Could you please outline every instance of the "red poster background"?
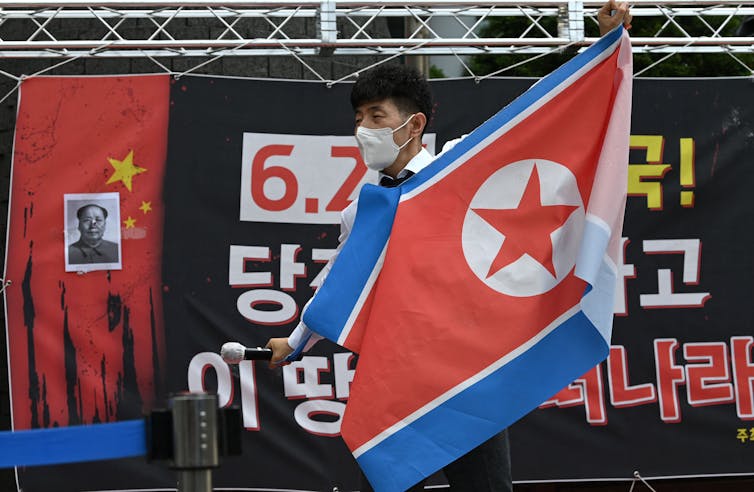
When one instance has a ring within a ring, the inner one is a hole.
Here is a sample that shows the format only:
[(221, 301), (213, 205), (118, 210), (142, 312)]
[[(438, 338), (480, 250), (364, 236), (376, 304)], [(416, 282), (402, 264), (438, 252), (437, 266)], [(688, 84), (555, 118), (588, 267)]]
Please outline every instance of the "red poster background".
[[(162, 185), (166, 157), (169, 81), (167, 76), (133, 77), (35, 78), (22, 83), (15, 141), (6, 278), (13, 283), (7, 288), (7, 317), (14, 429), (60, 426), (137, 417), (153, 402), (164, 372), (160, 269), (162, 244)], [(121, 224), (108, 219), (107, 228), (121, 227), (123, 270), (76, 272), (65, 272), (64, 194), (119, 192)], [(111, 160), (125, 164), (133, 150), (132, 167), (126, 166), (120, 175)], [(137, 167), (145, 170), (133, 175)]]

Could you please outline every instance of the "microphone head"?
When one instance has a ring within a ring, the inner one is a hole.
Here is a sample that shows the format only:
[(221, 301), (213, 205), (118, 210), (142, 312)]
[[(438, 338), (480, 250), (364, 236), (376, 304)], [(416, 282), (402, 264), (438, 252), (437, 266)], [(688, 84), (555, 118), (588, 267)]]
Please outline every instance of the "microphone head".
[(237, 364), (244, 360), (245, 351), (245, 347), (241, 344), (236, 342), (228, 342), (223, 344), (221, 348), (220, 354), (222, 358), (226, 363), (231, 364)]

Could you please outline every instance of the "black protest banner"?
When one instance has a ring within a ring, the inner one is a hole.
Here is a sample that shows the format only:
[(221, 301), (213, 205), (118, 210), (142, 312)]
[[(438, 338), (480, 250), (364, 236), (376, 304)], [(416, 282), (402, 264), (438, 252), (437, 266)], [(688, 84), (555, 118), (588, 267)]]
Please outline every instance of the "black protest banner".
[[(194, 77), (183, 77), (171, 84), (166, 173), (163, 187), (164, 227), (161, 268), (166, 360), (166, 390), (161, 398), (186, 389), (216, 391), (222, 404), (242, 408), (244, 456), (226, 458), (215, 474), (215, 487), (307, 490), (358, 489), (358, 470), (338, 434), (356, 364), (356, 356), (328, 342), (319, 342), (301, 361), (277, 370), (255, 361), (229, 367), (216, 355), (223, 342), (237, 340), (248, 346), (264, 345), (269, 337), (287, 336), (297, 323), (301, 310), (322, 280), (321, 269), (338, 245), (339, 211), (357, 196), (359, 185), (377, 179), (363, 168), (353, 138), (353, 115), (348, 101), (349, 85)], [(747, 283), (754, 275), (754, 256), (751, 251), (753, 212), (746, 199), (754, 181), (754, 120), (750, 80), (635, 80), (630, 179), (619, 285), (611, 357), (545, 403), (511, 429), (515, 481), (629, 478), (636, 469), (646, 476), (751, 474), (754, 408), (752, 347), (754, 322)], [(531, 85), (531, 80), (503, 79), (476, 82), (460, 80), (431, 82), (437, 105), (425, 142), (434, 152), (449, 140), (468, 132)], [(47, 490), (64, 482), (69, 490), (165, 487), (175, 480), (171, 472), (134, 459), (115, 462), (26, 469), (19, 474), (25, 490)], [(37, 241), (35, 252), (48, 247)]]

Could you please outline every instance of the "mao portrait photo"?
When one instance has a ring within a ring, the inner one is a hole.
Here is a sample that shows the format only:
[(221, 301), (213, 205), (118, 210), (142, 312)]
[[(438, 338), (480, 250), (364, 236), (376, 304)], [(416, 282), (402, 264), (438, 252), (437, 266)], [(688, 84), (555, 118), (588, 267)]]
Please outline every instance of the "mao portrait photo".
[(120, 269), (121, 265), (119, 202), (117, 193), (89, 194), (65, 195), (65, 204), (68, 231), (66, 245), (66, 271), (104, 269)]

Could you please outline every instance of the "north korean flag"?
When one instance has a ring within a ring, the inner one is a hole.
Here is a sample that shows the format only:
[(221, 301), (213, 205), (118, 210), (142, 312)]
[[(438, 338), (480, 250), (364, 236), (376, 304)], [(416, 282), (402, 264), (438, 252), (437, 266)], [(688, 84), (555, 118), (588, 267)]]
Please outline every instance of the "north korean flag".
[(526, 414), (607, 356), (611, 331), (616, 265), (626, 195), (632, 72), (630, 41), (620, 27), (538, 83), (399, 188), (387, 189), (366, 185), (361, 192), (354, 228), (331, 272), (303, 317), (309, 328), (361, 354), (341, 432), (376, 491), (401, 491), (461, 456)]

